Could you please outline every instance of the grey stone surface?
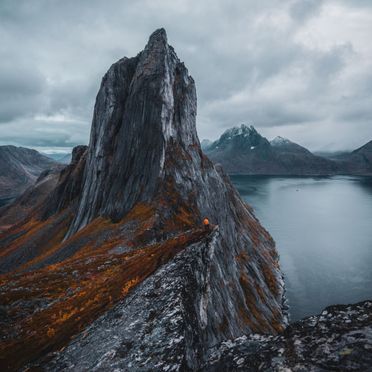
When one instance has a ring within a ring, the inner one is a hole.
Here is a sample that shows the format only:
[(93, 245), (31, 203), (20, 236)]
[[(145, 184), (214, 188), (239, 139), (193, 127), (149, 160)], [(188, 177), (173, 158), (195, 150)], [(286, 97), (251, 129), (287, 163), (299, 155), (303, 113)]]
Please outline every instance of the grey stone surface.
[[(254, 216), (251, 209), (244, 203), (222, 170), (214, 166), (202, 152), (196, 130), (196, 96), (195, 85), (186, 68), (179, 60), (172, 47), (168, 45), (165, 31), (161, 28), (152, 34), (145, 49), (134, 58), (124, 58), (113, 65), (103, 79), (96, 101), (90, 142), (76, 215), (67, 237), (83, 227), (93, 219), (99, 216), (109, 217), (114, 221), (121, 218), (135, 203), (147, 201), (151, 202), (169, 197), (168, 183), (172, 185), (177, 201), (167, 201), (167, 206), (160, 211), (163, 217), (174, 214), (180, 203), (186, 204), (195, 216), (195, 223), (200, 224), (204, 216), (208, 216), (212, 224), (218, 225), (220, 233), (216, 243), (215, 268), (210, 274), (215, 283), (205, 301), (205, 323), (204, 335), (206, 345), (256, 329), (268, 332), (275, 332), (287, 322), (282, 310), (283, 283), (274, 242)], [(243, 314), (248, 314), (245, 320)]]
[[(38, 263), (42, 268), (51, 263), (63, 263), (88, 242), (97, 248), (113, 231), (91, 232), (69, 238), (96, 218), (105, 217), (112, 228), (122, 229), (121, 234), (130, 236), (139, 227), (134, 219), (122, 225), (109, 223), (119, 221), (134, 206), (143, 201), (154, 213), (151, 218), (157, 222), (151, 229), (143, 225), (146, 234), (130, 249), (153, 248), (152, 244), (159, 243), (158, 249), (167, 245), (169, 239), (197, 232), (196, 238), (177, 255), (165, 263), (162, 259), (154, 266), (158, 269), (137, 286), (122, 300), (95, 320), (60, 351), (45, 356), (41, 353), (33, 359), (40, 359), (30, 366), (52, 371), (70, 370), (79, 371), (147, 371), (263, 369), (269, 370), (285, 368), (321, 368), (317, 360), (327, 362), (327, 350), (332, 349), (332, 359), (339, 350), (339, 337), (346, 337), (347, 346), (356, 338), (363, 346), (354, 347), (361, 366), (370, 361), (370, 302), (347, 309), (337, 307), (318, 317), (310, 318), (289, 327), (281, 334), (287, 324), (286, 314), (283, 306), (284, 286), (274, 242), (255, 217), (250, 207), (244, 203), (220, 166), (216, 166), (202, 153), (196, 131), (196, 95), (194, 81), (167, 42), (165, 31), (161, 28), (152, 34), (145, 49), (134, 58), (124, 58), (112, 65), (103, 79), (96, 101), (89, 148), (79, 147), (74, 150), (71, 164), (58, 175), (58, 181), (47, 200), (37, 210), (47, 223), (33, 234), (34, 240), (30, 239), (5, 258), (22, 262), (37, 255), (41, 242), (65, 225), (75, 216), (63, 243), (49, 258)], [(127, 247), (119, 242), (109, 250), (112, 255), (125, 251)], [(203, 217), (208, 217), (212, 225), (211, 230), (200, 230)], [(165, 225), (180, 216), (189, 220), (183, 224)], [(254, 134), (255, 140), (266, 147), (266, 142)], [(347, 347), (340, 356), (354, 355)], [(342, 365), (344, 359), (335, 359), (336, 366)], [(5, 239), (18, 239), (16, 234)], [(120, 260), (118, 256), (109, 260)]]
[[(93, 346), (85, 346), (84, 341), (72, 344), (58, 356), (58, 361), (51, 368), (63, 368), (63, 363), (78, 369), (108, 369), (123, 368), (131, 363), (133, 368), (154, 368), (156, 363), (171, 368), (195, 368), (201, 364), (205, 350), (222, 340), (257, 331), (275, 334), (286, 325), (286, 316), (282, 307), (284, 287), (274, 242), (255, 217), (250, 207), (244, 203), (221, 168), (216, 166), (202, 153), (196, 131), (196, 94), (194, 81), (167, 42), (165, 31), (161, 28), (152, 34), (145, 49), (134, 58), (123, 58), (111, 67), (103, 79), (96, 103), (89, 146), (76, 167), (83, 167), (81, 189), (76, 200), (76, 215), (66, 239), (98, 216), (119, 220), (137, 202), (155, 203), (158, 210), (158, 231), (162, 229), (162, 222), (178, 216), (181, 205), (190, 212), (197, 228), (201, 225), (202, 219), (207, 216), (216, 228), (211, 235), (212, 240), (195, 244), (150, 278), (146, 283), (164, 283), (155, 299), (148, 300), (148, 294), (156, 290), (144, 289), (147, 284), (141, 284), (135, 291), (133, 307), (129, 299), (124, 301), (120, 311), (124, 316), (120, 324), (106, 315), (87, 331)], [(131, 338), (132, 346), (119, 348), (112, 335)], [(177, 312), (170, 316), (164, 309), (179, 309), (181, 318), (178, 324)], [(137, 319), (141, 325), (133, 334), (130, 326)], [(103, 347), (103, 334), (107, 334), (107, 345)], [(108, 360), (115, 356), (116, 360), (112, 365)], [(66, 185), (72, 180), (70, 176), (66, 178)], [(209, 254), (202, 253), (207, 245)], [(115, 333), (121, 327), (121, 336)]]
[(202, 366), (202, 371), (314, 371), (372, 371), (372, 301), (366, 301), (352, 305), (336, 305), (328, 307), (319, 315), (309, 317), (292, 324), (280, 336), (254, 335), (244, 336), (237, 339), (223, 342), (209, 351), (208, 361)]
[(62, 352), (55, 354), (49, 363), (41, 363), (45, 370), (58, 371), (68, 369), (79, 371), (87, 370), (92, 371), (120, 370), (127, 371), (174, 371), (182, 369), (197, 369), (205, 349), (202, 332), (206, 325), (205, 303), (205, 297), (214, 283), (210, 283), (210, 272), (219, 232), (217, 228), (211, 235), (198, 243), (190, 246), (171, 262), (165, 265), (152, 276), (139, 285), (130, 295), (113, 309), (96, 321), (81, 334)]
[[(136, 202), (152, 200), (157, 189), (159, 178), (164, 178), (165, 152), (170, 141), (177, 141), (178, 145), (186, 147), (197, 142), (196, 131), (188, 125), (195, 121), (196, 109), (196, 96), (194, 82), (167, 42), (165, 31), (161, 29), (153, 33), (144, 51), (134, 58), (123, 58), (112, 66), (104, 77), (96, 100), (82, 197), (76, 217), (68, 235), (71, 235), (99, 215), (109, 216), (115, 220), (120, 219)], [(176, 94), (182, 95), (182, 100), (177, 100)]]

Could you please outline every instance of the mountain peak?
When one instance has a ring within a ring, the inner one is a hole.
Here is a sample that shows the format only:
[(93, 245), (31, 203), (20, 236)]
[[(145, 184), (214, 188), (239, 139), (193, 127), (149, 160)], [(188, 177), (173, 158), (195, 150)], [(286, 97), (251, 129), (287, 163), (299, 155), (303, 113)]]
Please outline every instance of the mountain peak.
[[(226, 175), (202, 153), (196, 131), (196, 96), (195, 83), (166, 40), (161, 29), (151, 36), (148, 46), (134, 58), (124, 58), (112, 65), (106, 74), (96, 98), (89, 147), (75, 148), (71, 164), (63, 169), (47, 199), (14, 229), (0, 237), (0, 246), (6, 242), (8, 249), (0, 258), (0, 273), (20, 268), (26, 272), (56, 264), (59, 269), (40, 270), (38, 279), (26, 282), (38, 293), (56, 293), (54, 283), (63, 283), (63, 304), (45, 295), (53, 303), (29, 314), (19, 307), (28, 324), (6, 344), (5, 357), (18, 365), (41, 356), (43, 351), (61, 349), (61, 345), (101, 315), (111, 323), (103, 328), (112, 330), (110, 342), (117, 329), (116, 318), (106, 313), (115, 303), (123, 305), (124, 323), (120, 332), (132, 343), (129, 349), (119, 341), (120, 366), (131, 365), (133, 370), (184, 370), (199, 370), (206, 350), (221, 341), (251, 332), (274, 333), (282, 330), (287, 320), (282, 308), (283, 283), (274, 242), (255, 217), (251, 208), (244, 203)], [(94, 327), (88, 333), (101, 343), (102, 338)], [(91, 348), (83, 345), (78, 350), (91, 354)], [(18, 241), (20, 231), (27, 235), (27, 240)], [(66, 318), (72, 326), (66, 327), (61, 318)], [(251, 136), (253, 141), (263, 139), (257, 134)], [(97, 365), (100, 357), (88, 357)], [(50, 275), (60, 275), (59, 280), (50, 280)], [(242, 131), (253, 132), (250, 127), (240, 127)], [(210, 226), (202, 226), (206, 217), (210, 222)], [(19, 353), (26, 347), (33, 351)], [(12, 282), (12, 286), (19, 288), (21, 284)], [(79, 291), (67, 290), (79, 287)]]
[(257, 132), (254, 126), (252, 125), (247, 125), (243, 123), (244, 124), (241, 124), (240, 128), (245, 131), (256, 132)]
[(90, 143), (87, 156), (87, 171), (84, 189), (77, 215), (67, 235), (69, 237), (97, 217), (102, 216), (118, 220), (137, 203), (152, 199), (157, 190), (159, 180), (166, 176), (165, 168), (170, 156), (169, 149), (177, 145), (184, 149), (194, 145), (199, 148), (195, 122), (196, 112), (196, 96), (195, 85), (184, 64), (180, 62), (174, 50), (168, 46), (165, 29), (159, 29), (152, 34), (144, 50), (134, 58), (122, 59), (111, 67), (104, 78), (95, 104)]
[(167, 43), (167, 34), (165, 29), (164, 28), (160, 28), (156, 30), (150, 35), (148, 42), (148, 45), (161, 42), (162, 43)]
[(224, 133), (230, 136), (240, 136), (242, 135), (246, 137), (247, 136), (254, 134), (258, 134), (258, 133), (254, 127), (255, 126), (251, 125), (241, 124), (240, 126), (236, 126), (232, 128), (227, 129)]
[(206, 149), (208, 153), (215, 150), (219, 151), (227, 149), (230, 151), (236, 151), (240, 149), (242, 151), (250, 151), (254, 149), (258, 146), (262, 146), (266, 147), (270, 145), (267, 139), (259, 134), (253, 125), (240, 124), (242, 125), (228, 129), (223, 133), (219, 139)]
[(160, 28), (156, 30), (150, 35), (147, 45), (145, 47), (145, 51), (156, 50), (166, 50), (168, 46), (167, 34), (164, 28)]
[(280, 136), (277, 136), (269, 143), (274, 146), (279, 146), (283, 145), (290, 144), (293, 142), (288, 139)]

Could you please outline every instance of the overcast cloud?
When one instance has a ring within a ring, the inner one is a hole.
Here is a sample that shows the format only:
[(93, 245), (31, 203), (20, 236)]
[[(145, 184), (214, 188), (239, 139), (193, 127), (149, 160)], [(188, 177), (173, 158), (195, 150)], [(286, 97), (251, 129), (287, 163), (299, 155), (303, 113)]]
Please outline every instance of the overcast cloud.
[(197, 124), (200, 138), (216, 139), (225, 129), (243, 123), (252, 124), (270, 139), (278, 135), (287, 137), (313, 150), (334, 150), (353, 149), (372, 139), (372, 1), (344, 0), (236, 0), (232, 1), (140, 0), (134, 1), (112, 0), (32, 0), (0, 0), (0, 144), (13, 144), (44, 149), (65, 149), (88, 141), (94, 102), (102, 76), (112, 63), (124, 56), (134, 56), (144, 47), (150, 34), (157, 28), (163, 27), (167, 30), (168, 38), (196, 81), (198, 97), (198, 111)]

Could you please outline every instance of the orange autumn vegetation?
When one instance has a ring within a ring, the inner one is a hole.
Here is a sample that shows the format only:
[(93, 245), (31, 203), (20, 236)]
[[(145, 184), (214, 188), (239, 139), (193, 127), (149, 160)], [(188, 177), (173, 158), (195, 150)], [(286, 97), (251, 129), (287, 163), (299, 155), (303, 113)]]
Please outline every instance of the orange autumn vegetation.
[(0, 238), (4, 241), (9, 237), (10, 239), (5, 248), (1, 250), (0, 257), (5, 257), (11, 253), (19, 251), (26, 247), (26, 252), (24, 256), (28, 255), (28, 260), (26, 267), (38, 262), (40, 262), (41, 258), (49, 251), (51, 252), (59, 246), (65, 234), (72, 219), (72, 214), (67, 210), (66, 210), (44, 221), (41, 220), (36, 216), (31, 215), (29, 219), (24, 222), (13, 226), (13, 227), (2, 234), (0, 234)]
[[(51, 240), (51, 246), (39, 255), (42, 260), (55, 253), (78, 245), (79, 249), (73, 254), (64, 260), (34, 271), (13, 273), (0, 276), (0, 303), (8, 307), (11, 320), (0, 332), (3, 341), (0, 346), (0, 370), (15, 369), (52, 351), (62, 348), (70, 339), (116, 303), (128, 295), (132, 289), (187, 246), (203, 238), (206, 233), (201, 229), (189, 229), (192, 220), (186, 207), (182, 206), (176, 211), (182, 215), (164, 223), (176, 227), (173, 235), (157, 243), (147, 239), (147, 235), (156, 222), (155, 210), (151, 205), (139, 204), (118, 223), (113, 223), (106, 219), (98, 218), (67, 241), (61, 243), (61, 237)], [(35, 305), (38, 311), (33, 311), (32, 304), (35, 299), (41, 299), (45, 306)], [(112, 250), (119, 246), (125, 246), (126, 250), (122, 254)], [(129, 223), (134, 223), (134, 228), (125, 231), (124, 235), (120, 233)], [(22, 270), (38, 262), (36, 258), (23, 266)], [(16, 304), (20, 301), (31, 304), (31, 308)], [(37, 224), (33, 222), (29, 232), (37, 228)]]

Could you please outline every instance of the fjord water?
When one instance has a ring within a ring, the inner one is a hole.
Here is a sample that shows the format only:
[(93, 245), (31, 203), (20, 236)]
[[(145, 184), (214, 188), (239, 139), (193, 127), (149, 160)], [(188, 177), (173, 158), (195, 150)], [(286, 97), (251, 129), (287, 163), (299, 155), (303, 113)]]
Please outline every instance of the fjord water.
[(290, 308), (291, 321), (318, 313), (326, 306), (334, 304), (348, 304), (372, 298), (372, 177), (352, 177), (340, 176), (323, 178), (303, 177), (230, 176), (242, 196), (254, 209), (256, 215), (275, 240), (280, 256), (281, 267), (285, 277), (287, 296)]

